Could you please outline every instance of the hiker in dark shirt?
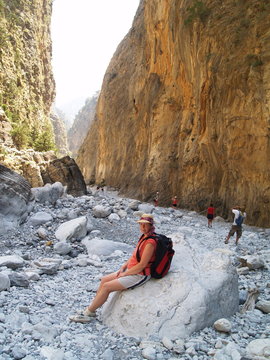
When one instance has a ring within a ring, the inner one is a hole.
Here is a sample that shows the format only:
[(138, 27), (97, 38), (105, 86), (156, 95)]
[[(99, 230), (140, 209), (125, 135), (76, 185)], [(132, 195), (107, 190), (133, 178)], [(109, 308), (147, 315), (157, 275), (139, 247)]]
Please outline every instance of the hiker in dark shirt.
[[(151, 236), (154, 235), (155, 228), (153, 216), (149, 214), (143, 214), (138, 222), (140, 226), (140, 230), (142, 235), (137, 245), (128, 261), (122, 265), (118, 271), (107, 275), (102, 278), (95, 297), (89, 306), (83, 311), (76, 315), (70, 317), (70, 320), (75, 322), (84, 323), (90, 322), (96, 315), (96, 310), (105, 303), (110, 293), (116, 291), (121, 291), (134, 288), (139, 286), (151, 279), (150, 271), (150, 267), (155, 258), (156, 242)], [(140, 260), (139, 262), (136, 255), (138, 247), (139, 249)]]
[(235, 244), (237, 245), (239, 240), (242, 235), (242, 224), (245, 218), (246, 218), (246, 214), (245, 209), (240, 207), (241, 206), (236, 206), (232, 208), (232, 211), (234, 215), (234, 220), (230, 230), (225, 240), (225, 244), (227, 244), (229, 241), (230, 237), (234, 235), (236, 232), (236, 240)]

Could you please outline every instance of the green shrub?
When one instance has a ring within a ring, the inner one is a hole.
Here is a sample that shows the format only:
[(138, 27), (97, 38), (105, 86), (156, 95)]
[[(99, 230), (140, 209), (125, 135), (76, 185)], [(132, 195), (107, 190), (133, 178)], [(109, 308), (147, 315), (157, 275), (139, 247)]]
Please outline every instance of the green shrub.
[(12, 127), (11, 136), (13, 141), (15, 145), (18, 149), (22, 149), (27, 147), (29, 140), (29, 130), (27, 125), (26, 124), (18, 123), (12, 123), (13, 129)]
[(55, 143), (54, 142), (54, 138), (49, 128), (47, 128), (38, 135), (37, 135), (35, 141), (34, 139), (33, 146), (34, 150), (42, 152), (43, 151), (47, 151), (51, 150), (56, 151)]

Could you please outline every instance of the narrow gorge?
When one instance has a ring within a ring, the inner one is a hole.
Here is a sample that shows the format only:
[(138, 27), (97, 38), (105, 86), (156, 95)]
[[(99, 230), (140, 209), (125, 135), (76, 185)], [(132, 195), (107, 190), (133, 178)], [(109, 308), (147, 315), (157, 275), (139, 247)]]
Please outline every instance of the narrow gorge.
[[(158, 190), (160, 194), (160, 205), (168, 206), (174, 194), (179, 198), (179, 207), (202, 212), (212, 200), (219, 215), (227, 219), (231, 206), (238, 204), (246, 207), (248, 224), (266, 227), (270, 225), (270, 181), (269, 148), (270, 128), (269, 115), (270, 93), (269, 89), (270, 75), (270, 5), (268, 0), (206, 0), (202, 1), (177, 0), (165, 1), (141, 0), (132, 27), (115, 52), (105, 74), (98, 101), (89, 111), (84, 107), (80, 113), (83, 119), (83, 131), (75, 120), (73, 130), (67, 135), (74, 155), (87, 184), (104, 184), (119, 189), (121, 194), (145, 201), (151, 201)], [(52, 111), (55, 94), (55, 87), (51, 63), (52, 53), (50, 27), (53, 0), (45, 2), (40, 0), (0, 0), (0, 44), (0, 160), (2, 164), (18, 172), (30, 180), (32, 186), (42, 185), (39, 168), (41, 163), (68, 155), (67, 136), (63, 123)]]
[(191, 1), (183, 0), (161, 1), (143, 0), (140, 4), (132, 27), (115, 52), (105, 75), (94, 121), (83, 145), (80, 149), (77, 161), (88, 184), (103, 182), (119, 189), (124, 195), (150, 201), (158, 190), (161, 204), (168, 205), (172, 196), (177, 195), (180, 201), (178, 206), (199, 211), (206, 208), (210, 201), (214, 202), (220, 215), (226, 217), (231, 207), (236, 204), (244, 205), (248, 214), (248, 223), (259, 226), (270, 226), (269, 132), (270, 128), (269, 116), (270, 94), (269, 90), (270, 74), (270, 5), (268, 1), (249, 1), (219, 0)]

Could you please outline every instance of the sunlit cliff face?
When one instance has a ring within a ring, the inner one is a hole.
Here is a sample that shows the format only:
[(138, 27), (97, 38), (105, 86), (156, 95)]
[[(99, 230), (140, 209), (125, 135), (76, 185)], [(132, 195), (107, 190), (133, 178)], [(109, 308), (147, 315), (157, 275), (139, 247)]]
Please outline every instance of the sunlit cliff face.
[(31, 142), (37, 132), (44, 132), (49, 129), (52, 132), (51, 124), (49, 118), (51, 107), (53, 100), (55, 87), (52, 73), (51, 62), (51, 49), (50, 26), (52, 0), (46, 1), (34, 0), (30, 2), (25, 0), (2, 0), (0, 4), (0, 29), (1, 27), (0, 44), (1, 50), (0, 55), (1, 71), (0, 90), (0, 105), (4, 110), (12, 125), (15, 145), (22, 148), (32, 145)]
[(87, 182), (104, 180), (107, 184), (119, 188), (122, 193), (145, 200), (151, 200), (156, 191), (160, 191), (160, 204), (168, 205), (173, 194), (179, 197), (179, 206), (202, 211), (212, 200), (218, 214), (226, 217), (230, 208), (237, 203), (246, 206), (248, 223), (268, 227), (270, 223), (269, 107), (270, 95), (269, 91), (270, 71), (267, 36), (270, 22), (269, 3), (260, 1), (242, 2), (212, 0), (204, 1), (202, 8), (195, 2), (175, 0), (168, 2), (146, 0), (141, 3), (131, 31), (119, 46), (106, 72), (96, 112), (96, 118), (78, 155), (78, 162)]

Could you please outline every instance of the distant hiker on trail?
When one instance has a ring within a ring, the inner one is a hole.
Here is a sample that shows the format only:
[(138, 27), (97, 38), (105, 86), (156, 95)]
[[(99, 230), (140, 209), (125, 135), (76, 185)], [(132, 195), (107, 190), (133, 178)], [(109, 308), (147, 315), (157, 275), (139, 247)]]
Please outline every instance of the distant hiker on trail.
[(214, 208), (212, 203), (211, 203), (207, 210), (208, 227), (208, 228), (212, 228), (212, 222), (214, 218), (215, 214), (215, 208)]
[(236, 232), (236, 239), (235, 244), (237, 245), (239, 240), (242, 235), (242, 224), (244, 220), (246, 217), (246, 213), (244, 210), (244, 208), (240, 208), (240, 206), (236, 206), (232, 208), (232, 211), (234, 215), (234, 220), (231, 228), (229, 232), (225, 241), (225, 243), (226, 245), (229, 241), (230, 237), (234, 235)]
[[(82, 323), (89, 323), (96, 315), (96, 310), (105, 303), (110, 293), (116, 291), (121, 291), (134, 288), (144, 284), (146, 282), (151, 278), (150, 271), (150, 267), (155, 258), (155, 251), (158, 243), (151, 236), (155, 237), (154, 234), (155, 229), (153, 216), (149, 214), (143, 214), (138, 221), (142, 235), (133, 253), (127, 262), (123, 264), (118, 271), (104, 276), (101, 280), (100, 284), (95, 297), (89, 306), (79, 314), (70, 317), (71, 321)], [(137, 249), (140, 257), (140, 261), (137, 260)]]
[(176, 197), (175, 195), (172, 199), (172, 207), (175, 208), (177, 207), (178, 203), (177, 195)]
[(154, 205), (157, 206), (158, 206), (159, 196), (159, 192), (156, 192), (156, 194), (154, 198)]

